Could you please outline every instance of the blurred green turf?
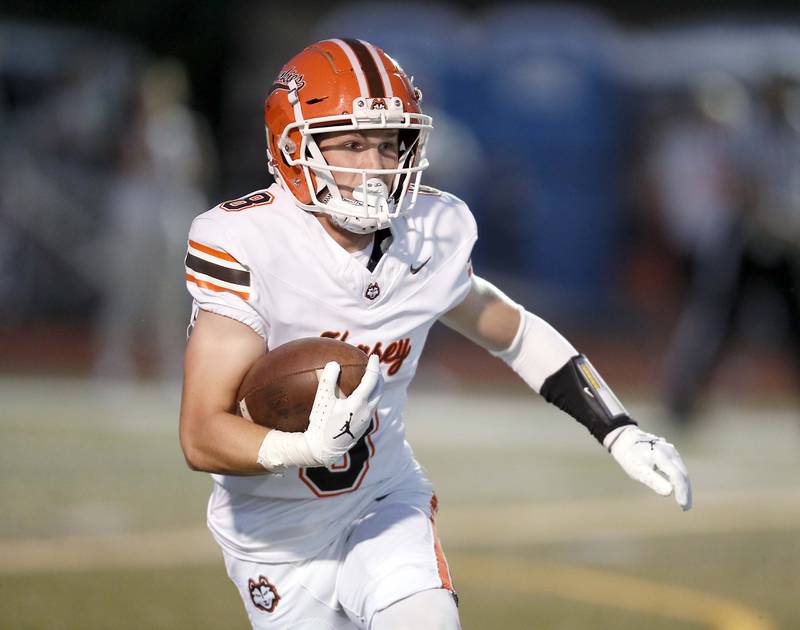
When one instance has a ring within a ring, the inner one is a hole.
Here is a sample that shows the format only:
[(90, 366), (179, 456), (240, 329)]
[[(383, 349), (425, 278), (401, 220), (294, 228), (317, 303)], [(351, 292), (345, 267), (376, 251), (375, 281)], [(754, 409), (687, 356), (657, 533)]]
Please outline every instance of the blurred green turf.
[[(181, 629), (206, 630), (250, 628), (240, 600), (220, 565), (188, 569), (96, 571), (57, 573), (45, 576), (21, 576), (0, 578), (0, 609), (3, 627), (18, 630), (121, 630), (170, 630)], [(555, 630), (568, 630), (582, 628), (615, 628), (621, 630), (640, 630), (644, 622), (641, 615), (600, 608), (550, 597), (520, 597), (488, 584), (476, 582), (459, 587), (461, 613), (464, 630), (545, 628)], [(648, 630), (687, 630), (698, 626), (650, 618), (646, 618)]]
[(87, 572), (57, 572), (45, 575), (10, 576), (0, 578), (0, 616), (3, 628), (19, 630), (130, 630), (146, 628), (154, 630), (244, 628), (249, 627), (241, 601), (221, 565), (186, 569), (93, 571)]
[[(580, 426), (532, 398), (516, 399), (487, 396), (460, 397), (419, 392), (412, 396), (408, 416), (410, 442), (435, 483), (442, 507), (441, 531), (461, 597), (461, 609), (465, 629), (600, 628), (662, 630), (698, 627), (655, 616), (577, 602), (557, 595), (523, 594), (484, 580), (480, 571), (460, 571), (470, 553), (478, 552), (534, 565), (545, 562), (600, 569), (720, 596), (757, 610), (787, 629), (800, 628), (800, 611), (795, 602), (800, 589), (800, 519), (759, 531), (759, 509), (744, 502), (729, 513), (732, 528), (740, 521), (755, 523), (744, 531), (719, 531), (597, 540), (531, 541), (509, 549), (504, 540), (463, 538), (471, 523), (448, 521), (447, 514), (491, 513), (493, 505), (546, 505), (554, 502), (647, 497), (647, 491), (627, 478)], [(96, 385), (77, 380), (0, 378), (0, 507), (0, 545), (23, 539), (170, 532), (203, 527), (210, 479), (185, 468), (177, 441), (177, 392), (152, 386)], [(247, 628), (245, 613), (221, 563), (188, 567), (107, 569), (9, 573), (0, 554), (0, 629)], [(794, 409), (765, 409), (732, 404), (711, 414), (690, 434), (673, 436), (651, 407), (642, 403), (633, 409), (649, 430), (667, 433), (679, 446), (693, 475), (698, 505), (687, 517), (703, 522), (704, 500), (718, 493), (740, 493), (744, 496), (800, 488), (800, 446)], [(652, 519), (680, 514), (670, 500), (652, 500)]]
[[(220, 564), (182, 569), (90, 571), (0, 577), (0, 617), (3, 628), (63, 630), (192, 628), (199, 630), (217, 628), (248, 628), (239, 598)], [(706, 536), (638, 546), (638, 563), (624, 562), (624, 573), (741, 599), (762, 610), (781, 611), (779, 628), (800, 628), (800, 611), (795, 607), (797, 571), (800, 561), (797, 531), (764, 539), (756, 535), (725, 536), (721, 541)], [(454, 551), (447, 553), (456, 579), (464, 628), (524, 629), (532, 627), (554, 629), (604, 628), (661, 630), (700, 627), (696, 625), (576, 602), (554, 596), (521, 596), (482, 579), (480, 573), (468, 575), (458, 571), (464, 552)], [(578, 558), (588, 553), (581, 545), (550, 545), (533, 549), (521, 549), (514, 553), (514, 560), (534, 564), (547, 560), (579, 564)], [(621, 571), (619, 557), (631, 554), (618, 543), (605, 550), (605, 561), (581, 559), (583, 566), (605, 567), (617, 573)]]

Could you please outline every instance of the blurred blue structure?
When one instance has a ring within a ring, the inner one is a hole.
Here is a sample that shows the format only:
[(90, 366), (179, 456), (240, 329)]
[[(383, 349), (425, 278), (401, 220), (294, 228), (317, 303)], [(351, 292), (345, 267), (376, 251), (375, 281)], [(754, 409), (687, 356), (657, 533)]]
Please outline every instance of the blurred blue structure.
[[(486, 147), (491, 174), (485, 190), (491, 196), (480, 204), (492, 213), (482, 225), (488, 225), (508, 215), (518, 257), (516, 269), (535, 283), (557, 288), (567, 297), (597, 304), (607, 296), (619, 243), (619, 226), (621, 217), (619, 180), (624, 136), (624, 92), (616, 75), (614, 60), (615, 30), (609, 22), (591, 10), (566, 7), (526, 7), (510, 6), (491, 9), (482, 20), (485, 38), (480, 111), (474, 120)], [(523, 185), (509, 186), (509, 176), (519, 179)]]
[(450, 133), (454, 124), (475, 138), (477, 168), (467, 168), (467, 180), (440, 176), (436, 160), (465, 160), (453, 138), (433, 136), (432, 145), (444, 144), (425, 180), (462, 196), (468, 201), (482, 227), (475, 261), (479, 268), (522, 275), (531, 283), (553, 289), (567, 299), (578, 298), (595, 303), (607, 296), (619, 244), (620, 205), (618, 180), (625, 137), (624, 91), (614, 72), (615, 29), (606, 19), (591, 10), (565, 7), (500, 6), (490, 9), (476, 21), (469, 21), (454, 9), (440, 5), (355, 4), (334, 12), (318, 29), (318, 36), (357, 36), (374, 42), (396, 56), (425, 92), (425, 108), (446, 111)]

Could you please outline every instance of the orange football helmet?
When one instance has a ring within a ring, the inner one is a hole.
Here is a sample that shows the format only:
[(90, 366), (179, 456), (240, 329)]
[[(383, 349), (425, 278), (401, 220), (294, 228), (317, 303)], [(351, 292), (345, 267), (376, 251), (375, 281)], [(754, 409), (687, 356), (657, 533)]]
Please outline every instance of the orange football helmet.
[[(382, 50), (363, 40), (349, 39), (329, 39), (312, 44), (290, 60), (281, 70), (266, 99), (264, 111), (270, 172), (302, 209), (329, 214), (338, 224), (353, 232), (366, 233), (388, 226), (389, 220), (412, 207), (416, 199), (421, 173), (429, 165), (424, 155), (427, 139), (432, 128), (432, 118), (423, 114), (420, 107), (421, 93), (398, 64)], [(324, 133), (375, 129), (398, 129), (400, 153), (396, 169), (361, 169), (327, 164), (314, 136)], [(334, 172), (359, 173), (363, 184), (353, 191), (353, 200), (343, 197), (333, 177)], [(391, 188), (386, 186), (380, 175), (393, 175)]]

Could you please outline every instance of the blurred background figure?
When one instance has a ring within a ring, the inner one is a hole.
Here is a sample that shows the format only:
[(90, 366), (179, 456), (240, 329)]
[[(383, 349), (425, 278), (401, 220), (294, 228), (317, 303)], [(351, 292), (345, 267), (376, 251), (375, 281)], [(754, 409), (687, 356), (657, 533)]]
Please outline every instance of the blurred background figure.
[(649, 177), (653, 183), (659, 222), (672, 251), (679, 257), (682, 268), (690, 278), (709, 252), (720, 248), (738, 211), (741, 194), (736, 165), (736, 139), (744, 134), (750, 121), (750, 97), (744, 84), (731, 75), (711, 70), (696, 77), (672, 99), (673, 106), (659, 125), (648, 158)]
[[(153, 61), (143, 69), (132, 104), (129, 122), (120, 139), (120, 168), (108, 196), (108, 217), (103, 240), (105, 261), (97, 328), (99, 341), (94, 370), (97, 377), (133, 378), (145, 371), (167, 382), (179, 379), (189, 300), (174, 288), (183, 284), (182, 260), (185, 253), (185, 231), (199, 209), (209, 205), (207, 190), (214, 173), (214, 155), (209, 131), (204, 120), (188, 107), (190, 92), (189, 78), (182, 64), (173, 58)], [(144, 370), (136, 362), (144, 357), (137, 346), (146, 347), (156, 367)]]
[(207, 190), (215, 171), (211, 134), (203, 118), (189, 108), (190, 82), (182, 62), (173, 59), (153, 61), (138, 47), (113, 36), (89, 30), (10, 22), (0, 24), (0, 128), (4, 140), (0, 145), (0, 330), (9, 366), (33, 359), (28, 348), (43, 336), (54, 368), (64, 362), (70, 369), (91, 370), (99, 377), (132, 378), (143, 375), (157, 376), (173, 383), (178, 379), (189, 299), (175, 288), (183, 285), (182, 258), (185, 252), (184, 233), (199, 209), (208, 205)]
[(110, 36), (83, 30), (9, 22), (0, 24), (0, 133), (0, 326), (13, 328), (81, 321), (95, 306), (105, 263), (99, 251), (107, 211), (105, 201), (114, 179), (118, 139), (129, 123), (130, 86), (141, 51)]
[(688, 397), (694, 398), (704, 384), (724, 333), (719, 309), (724, 309), (718, 296), (726, 273), (730, 274), (729, 266), (719, 266), (721, 257), (735, 257), (731, 241), (737, 231), (742, 194), (736, 151), (742, 149), (742, 138), (750, 124), (749, 95), (744, 84), (731, 74), (710, 70), (697, 76), (676, 97), (677, 104), (662, 124), (650, 157), (650, 174), (655, 186), (656, 209), (667, 241), (676, 255), (687, 286), (686, 304), (670, 347), (667, 364), (667, 404), (672, 416), (683, 423), (688, 412)]
[[(700, 84), (696, 99), (703, 118), (694, 117), (672, 141), (683, 139), (686, 151), (683, 156), (673, 156), (675, 169), (669, 169), (669, 154), (662, 181), (669, 182), (666, 208), (679, 208), (683, 216), (675, 223), (686, 231), (674, 231), (689, 258), (691, 270), (686, 304), (677, 325), (668, 357), (666, 403), (672, 418), (681, 425), (690, 421), (702, 390), (726, 346), (738, 329), (744, 337), (774, 346), (783, 339), (795, 364), (800, 356), (800, 182), (800, 135), (797, 124), (797, 80), (771, 73), (755, 86), (755, 102), (752, 113), (746, 106), (748, 100), (743, 87), (728, 79), (713, 78), (713, 83)], [(680, 145), (670, 150), (680, 152)]]

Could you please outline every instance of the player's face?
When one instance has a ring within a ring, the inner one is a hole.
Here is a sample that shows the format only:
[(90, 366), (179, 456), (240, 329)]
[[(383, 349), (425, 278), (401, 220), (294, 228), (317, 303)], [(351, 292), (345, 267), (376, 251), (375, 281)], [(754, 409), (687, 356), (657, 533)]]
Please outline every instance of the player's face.
[[(382, 130), (353, 131), (325, 134), (321, 136), (318, 142), (322, 154), (329, 165), (363, 169), (390, 169), (398, 167), (399, 157), (399, 149), (398, 130)], [(353, 188), (362, 185), (362, 176), (357, 173), (342, 173), (334, 172), (333, 177), (344, 198), (352, 198)], [(380, 179), (391, 189), (393, 175), (380, 175)]]

